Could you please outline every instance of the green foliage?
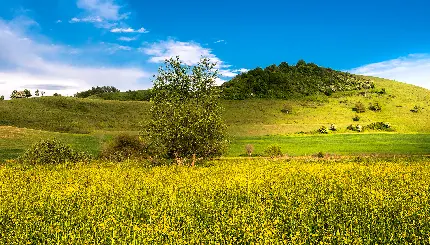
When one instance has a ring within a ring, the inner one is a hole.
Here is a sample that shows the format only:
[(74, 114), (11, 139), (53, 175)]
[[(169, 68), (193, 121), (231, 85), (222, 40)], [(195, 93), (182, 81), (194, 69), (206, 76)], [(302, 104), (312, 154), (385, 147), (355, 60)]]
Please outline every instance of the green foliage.
[(332, 131), (337, 131), (337, 126), (335, 124), (331, 124), (329, 129)]
[(266, 152), (264, 152), (266, 156), (268, 156), (272, 158), (277, 157), (279, 157), (283, 155), (281, 150), (280, 146), (276, 144), (271, 144), (273, 145), (268, 146), (265, 151)]
[(232, 100), (238, 100), (255, 97), (262, 98), (287, 98), (307, 96), (315, 94), (323, 94), (330, 95), (335, 92), (359, 90), (362, 89), (369, 89), (374, 87), (373, 81), (343, 72), (337, 71), (327, 68), (320, 67), (312, 63), (307, 63), (301, 59), (295, 66), (291, 66), (284, 62), (279, 65), (273, 65), (269, 66), (264, 69), (258, 68), (239, 75), (222, 85), (223, 90), (222, 94), (224, 98)]
[(94, 95), (100, 95), (106, 93), (114, 93), (119, 92), (121, 91), (112, 86), (101, 86), (103, 87), (96, 86), (98, 87), (93, 87), (89, 90), (81, 92), (76, 93), (74, 96), (78, 98), (87, 98)]
[(416, 113), (420, 112), (422, 108), (420, 106), (416, 105), (415, 105), (413, 109), (410, 110), (411, 112)]
[(180, 61), (179, 57), (166, 60), (165, 65), (159, 69), (159, 73), (154, 81), (151, 111), (151, 120), (145, 127), (142, 134), (151, 145), (164, 148), (169, 158), (188, 158), (195, 156), (198, 158), (208, 158), (221, 155), (225, 149), (227, 144), (226, 135), (226, 126), (221, 116), (222, 109), (219, 105), (219, 92), (214, 83), (218, 73), (213, 71), (215, 64), (211, 63), (209, 59), (203, 58), (195, 67), (190, 67)]
[(3, 101), (5, 99), (3, 95), (0, 96), (0, 101)]
[(354, 124), (353, 126), (352, 124), (348, 126), (347, 129), (352, 131), (361, 132), (363, 131), (363, 127), (362, 126), (358, 124), (354, 126)]
[(245, 147), (246, 152), (249, 157), (251, 157), (251, 156), (254, 151), (254, 146), (251, 144), (247, 144)]
[(323, 126), (321, 126), (318, 130), (319, 133), (322, 134), (328, 134), (328, 130), (327, 127)]
[(20, 91), (14, 90), (10, 96), (11, 99), (15, 99), (26, 98), (32, 97), (32, 95), (30, 91), (31, 90), (26, 89), (22, 91)]
[(114, 137), (114, 139), (110, 142), (106, 142), (100, 154), (99, 158), (105, 160), (119, 162), (132, 159), (136, 160), (140, 160), (147, 159), (149, 155), (148, 154), (148, 145), (141, 140), (139, 136), (135, 135), (121, 134)]
[(375, 122), (370, 124), (366, 126), (365, 125), (365, 129), (373, 130), (388, 131), (394, 131), (394, 130), (391, 126), (391, 124), (387, 122)]
[(58, 93), (54, 93), (53, 96), (56, 97), (62, 97), (62, 95)]
[(152, 91), (150, 90), (134, 90), (136, 91), (128, 90), (130, 91), (123, 92), (119, 92), (103, 93), (91, 96), (88, 98), (93, 98), (107, 100), (129, 101), (150, 101), (150, 100), (152, 96)]
[(43, 140), (35, 144), (22, 155), (17, 159), (17, 161), (24, 164), (35, 165), (51, 165), (64, 163), (69, 162), (69, 163), (86, 162), (90, 161), (91, 156), (86, 153), (74, 151), (70, 146), (66, 145), (59, 141), (54, 139), (55, 140)]
[(285, 104), (281, 110), (282, 113), (287, 114), (291, 114), (293, 110), (292, 106), (288, 104), (286, 104), (286, 106)]
[(353, 117), (353, 121), (360, 121), (361, 117), (360, 119), (359, 115), (355, 115), (357, 116)]
[(358, 113), (364, 113), (366, 110), (365, 106), (360, 102), (358, 102), (355, 104), (355, 108), (354, 106), (353, 111), (357, 112)]
[(380, 112), (382, 109), (381, 105), (378, 103), (373, 103), (375, 104), (370, 103), (369, 105), (369, 109), (373, 111)]
[(318, 152), (316, 156), (319, 158), (324, 158), (325, 156), (326, 155), (322, 152)]

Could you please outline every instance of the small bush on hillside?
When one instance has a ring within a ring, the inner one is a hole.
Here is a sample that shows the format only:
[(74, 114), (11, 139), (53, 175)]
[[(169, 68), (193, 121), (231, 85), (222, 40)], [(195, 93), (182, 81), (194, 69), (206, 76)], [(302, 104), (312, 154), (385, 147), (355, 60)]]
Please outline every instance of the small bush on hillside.
[(319, 158), (324, 158), (325, 156), (326, 155), (322, 152), (320, 152), (315, 155)]
[(284, 105), (284, 106), (281, 110), (281, 112), (287, 114), (291, 114), (292, 112), (292, 107), (289, 105)]
[(249, 157), (251, 156), (254, 150), (254, 146), (251, 144), (247, 144), (245, 147), (246, 152)]
[(282, 152), (280, 146), (278, 145), (271, 145), (267, 147), (264, 153), (266, 154), (264, 155), (271, 157), (271, 158), (278, 157), (282, 156)]
[(335, 124), (331, 124), (329, 129), (332, 131), (337, 131), (337, 126)]
[(353, 118), (353, 121), (360, 121), (361, 118), (357, 115)]
[(377, 122), (370, 124), (364, 127), (367, 129), (372, 130), (391, 131), (394, 131), (391, 126), (390, 123), (386, 122)]
[(356, 111), (358, 113), (364, 113), (366, 110), (365, 106), (360, 102), (358, 102), (355, 104), (355, 108), (354, 106), (353, 111)]
[(124, 161), (130, 159), (136, 159), (141, 160), (149, 157), (147, 152), (148, 146), (137, 136), (125, 134), (120, 134), (113, 139), (113, 141), (107, 143), (103, 148), (100, 154), (99, 158), (106, 160), (118, 162)]
[(378, 112), (382, 110), (382, 107), (378, 104), (380, 103), (376, 103), (374, 104), (370, 103), (369, 105), (369, 109), (373, 111), (377, 111)]
[(362, 126), (358, 124), (354, 126), (354, 124), (353, 126), (352, 124), (348, 126), (347, 129), (352, 131), (361, 132), (363, 131), (363, 127)]
[(421, 108), (419, 106), (415, 105), (413, 109), (409, 110), (412, 111), (410, 112), (417, 113), (421, 111)]
[(318, 131), (320, 134), (328, 134), (328, 132), (327, 127), (323, 126), (321, 127), (320, 128)]
[(43, 140), (35, 144), (16, 160), (20, 163), (35, 165), (51, 165), (64, 163), (68, 162), (73, 163), (84, 162), (88, 162), (91, 160), (91, 156), (86, 153), (74, 151), (70, 146), (66, 145), (59, 141), (54, 139), (55, 140)]
[(0, 101), (3, 101), (4, 100), (4, 96), (2, 96), (4, 95), (0, 96)]

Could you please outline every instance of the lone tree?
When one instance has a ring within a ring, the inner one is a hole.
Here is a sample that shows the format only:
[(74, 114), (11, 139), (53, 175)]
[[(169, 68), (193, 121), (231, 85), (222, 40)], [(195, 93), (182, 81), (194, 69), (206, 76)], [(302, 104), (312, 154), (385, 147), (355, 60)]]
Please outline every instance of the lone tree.
[(221, 116), (222, 109), (219, 105), (219, 89), (215, 85), (215, 80), (218, 76), (218, 72), (215, 68), (216, 64), (211, 62), (208, 58), (202, 58), (198, 64), (192, 67), (185, 64), (177, 57), (166, 60), (163, 66), (159, 68), (158, 74), (153, 82), (153, 96), (151, 100), (152, 106), (150, 111), (151, 115), (151, 120), (145, 128), (142, 136), (147, 137), (147, 141), (158, 149), (164, 149), (165, 156), (171, 159), (189, 159), (193, 157), (193, 163), (196, 158), (208, 158), (221, 155), (228, 142), (226, 138), (226, 126)]

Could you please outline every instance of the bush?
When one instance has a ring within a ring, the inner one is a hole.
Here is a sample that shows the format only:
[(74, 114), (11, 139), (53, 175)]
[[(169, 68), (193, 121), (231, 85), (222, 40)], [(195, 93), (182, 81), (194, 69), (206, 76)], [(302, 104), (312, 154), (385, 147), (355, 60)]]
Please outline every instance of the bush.
[(247, 153), (248, 156), (251, 156), (254, 150), (254, 146), (251, 144), (247, 144), (245, 147), (245, 149)]
[(394, 131), (391, 126), (390, 123), (386, 122), (377, 122), (370, 124), (365, 127), (367, 129), (373, 130), (390, 131)]
[(357, 115), (353, 118), (353, 121), (360, 121), (361, 118)]
[(378, 112), (382, 110), (382, 107), (378, 104), (380, 103), (376, 103), (374, 104), (370, 103), (369, 108), (370, 110), (374, 111), (378, 111)]
[(112, 141), (105, 144), (99, 156), (99, 158), (106, 160), (120, 162), (130, 159), (140, 160), (148, 158), (148, 146), (137, 136), (125, 134), (121, 134), (116, 136)]
[(358, 124), (354, 126), (354, 124), (353, 126), (352, 124), (348, 126), (347, 129), (352, 131), (361, 132), (363, 131), (363, 127), (362, 126)]
[(289, 105), (284, 105), (283, 109), (281, 109), (281, 112), (287, 114), (291, 114), (292, 112), (292, 107)]
[(413, 109), (409, 110), (412, 111), (410, 112), (417, 113), (421, 111), (421, 108), (419, 106), (415, 105)]
[(325, 156), (326, 155), (322, 152), (320, 152), (315, 155), (319, 158), (324, 158)]
[(4, 100), (4, 96), (2, 94), (0, 97), (0, 101), (3, 101)]
[(329, 129), (332, 131), (337, 131), (337, 126), (335, 124), (331, 124)]
[(20, 163), (35, 165), (51, 165), (64, 163), (68, 162), (73, 163), (84, 162), (88, 162), (91, 160), (91, 156), (86, 153), (74, 151), (70, 146), (66, 145), (59, 141), (55, 139), (51, 140), (43, 140), (35, 144), (16, 160)]
[(317, 131), (321, 134), (328, 134), (328, 131), (326, 127), (324, 126), (323, 126)]
[(270, 145), (270, 146), (266, 148), (265, 152), (264, 152), (266, 156), (270, 156), (272, 158), (282, 156), (282, 152), (280, 146), (278, 145)]
[(355, 108), (354, 106), (353, 111), (356, 111), (358, 113), (364, 113), (366, 110), (365, 106), (360, 102), (358, 102), (355, 104)]

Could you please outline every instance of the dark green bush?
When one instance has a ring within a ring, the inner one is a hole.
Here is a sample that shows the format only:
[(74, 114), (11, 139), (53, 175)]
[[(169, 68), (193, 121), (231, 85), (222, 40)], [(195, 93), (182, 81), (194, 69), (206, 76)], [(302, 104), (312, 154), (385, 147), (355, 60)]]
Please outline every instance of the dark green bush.
[(292, 109), (291, 105), (284, 105), (284, 106), (281, 110), (281, 112), (286, 114), (290, 114), (292, 113)]
[(353, 118), (353, 121), (360, 121), (361, 118), (357, 115)]
[(275, 145), (271, 145), (266, 148), (265, 152), (264, 152), (266, 156), (268, 156), (272, 158), (281, 156), (283, 155), (281, 149), (279, 145), (273, 144)]
[(372, 123), (366, 126), (365, 125), (365, 129), (373, 130), (390, 131), (394, 131), (391, 126), (390, 123), (386, 122), (374, 122), (376, 123)]
[(111, 141), (105, 144), (99, 156), (100, 159), (118, 162), (121, 162), (129, 159), (140, 160), (147, 159), (149, 154), (148, 153), (148, 145), (143, 142), (137, 135), (121, 134), (117, 136)]
[(353, 126), (352, 124), (348, 126), (347, 129), (352, 131), (361, 132), (363, 131), (363, 127), (362, 126), (358, 124), (354, 126), (354, 124)]
[(415, 105), (413, 109), (409, 110), (412, 111), (410, 112), (417, 113), (421, 111), (421, 107), (420, 107), (416, 105)]
[(328, 134), (328, 132), (327, 127), (323, 126), (319, 129), (318, 128), (318, 132), (321, 134)]
[(355, 108), (354, 106), (353, 111), (356, 111), (358, 113), (364, 113), (366, 110), (365, 106), (360, 102), (358, 102), (355, 104)]
[(370, 103), (369, 105), (369, 109), (373, 111), (377, 111), (378, 112), (382, 110), (382, 107), (378, 104), (380, 103), (376, 103), (374, 104)]
[(91, 160), (91, 156), (87, 153), (74, 151), (70, 146), (66, 145), (59, 141), (55, 139), (51, 140), (43, 140), (35, 144), (16, 160), (20, 163), (35, 165), (51, 165), (64, 163), (69, 162), (69, 163), (88, 162)]
[(329, 129), (332, 131), (337, 131), (337, 126), (335, 124), (331, 124)]

